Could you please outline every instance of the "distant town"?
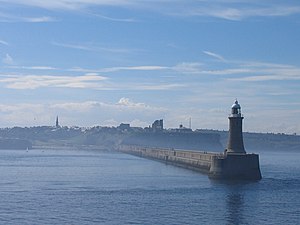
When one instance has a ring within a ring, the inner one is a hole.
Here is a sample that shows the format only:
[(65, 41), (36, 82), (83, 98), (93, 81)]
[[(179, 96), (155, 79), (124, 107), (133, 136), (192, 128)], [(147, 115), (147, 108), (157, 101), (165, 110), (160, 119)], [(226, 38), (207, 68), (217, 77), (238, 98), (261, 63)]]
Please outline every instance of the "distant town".
[[(0, 149), (21, 149), (44, 148), (83, 148), (109, 150), (123, 143), (137, 145), (141, 145), (159, 147), (198, 150), (219, 151), (223, 151), (227, 143), (228, 131), (223, 131), (204, 129), (199, 129), (193, 130), (180, 125), (176, 128), (170, 129), (165, 129), (163, 119), (155, 120), (152, 124), (145, 128), (139, 127), (133, 127), (127, 123), (122, 123), (116, 127), (104, 127), (100, 126), (88, 127), (79, 127), (75, 126), (71, 127), (63, 126), (59, 123), (59, 118), (57, 117), (54, 126), (19, 127), (5, 128), (0, 129)], [(300, 147), (300, 136), (295, 134), (294, 135), (267, 133), (254, 133), (244, 132), (243, 135), (244, 136), (245, 148), (249, 151), (280, 150), (282, 151), (289, 150), (299, 151)]]

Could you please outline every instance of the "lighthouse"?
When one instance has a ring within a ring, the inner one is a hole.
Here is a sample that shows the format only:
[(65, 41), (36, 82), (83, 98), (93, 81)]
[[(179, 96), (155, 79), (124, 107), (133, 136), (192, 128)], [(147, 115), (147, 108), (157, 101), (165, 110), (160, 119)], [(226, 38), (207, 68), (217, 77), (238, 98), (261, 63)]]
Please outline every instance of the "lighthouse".
[(236, 100), (231, 108), (231, 113), (228, 118), (229, 120), (229, 134), (227, 148), (223, 157), (218, 156), (216, 155), (212, 157), (212, 160), (209, 173), (209, 177), (215, 179), (222, 179), (245, 180), (254, 180), (256, 181), (262, 179), (259, 164), (259, 155), (253, 153), (247, 154), (244, 147), (242, 131), (242, 122), (244, 118), (241, 112), (241, 107), (237, 100)]
[(242, 122), (244, 118), (241, 113), (241, 107), (237, 100), (236, 100), (232, 106), (231, 109), (231, 113), (228, 118), (229, 120), (229, 134), (227, 148), (227, 154), (246, 154), (246, 152), (244, 148), (243, 138), (242, 129)]

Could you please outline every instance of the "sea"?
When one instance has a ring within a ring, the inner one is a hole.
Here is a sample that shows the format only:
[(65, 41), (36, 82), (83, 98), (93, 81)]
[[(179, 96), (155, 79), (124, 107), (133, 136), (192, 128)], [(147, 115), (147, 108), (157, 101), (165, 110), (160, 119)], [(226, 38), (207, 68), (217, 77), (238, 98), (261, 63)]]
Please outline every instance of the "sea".
[(225, 182), (210, 180), (207, 175), (159, 162), (120, 153), (91, 150), (36, 149), (34, 150), (0, 150), (0, 224), (40, 224), (44, 225), (51, 224), (103, 224), (114, 225), (125, 224), (158, 225), (179, 224), (177, 225), (198, 224), (300, 224), (300, 152), (278, 152), (260, 151), (260, 163), (263, 180), (256, 182)]

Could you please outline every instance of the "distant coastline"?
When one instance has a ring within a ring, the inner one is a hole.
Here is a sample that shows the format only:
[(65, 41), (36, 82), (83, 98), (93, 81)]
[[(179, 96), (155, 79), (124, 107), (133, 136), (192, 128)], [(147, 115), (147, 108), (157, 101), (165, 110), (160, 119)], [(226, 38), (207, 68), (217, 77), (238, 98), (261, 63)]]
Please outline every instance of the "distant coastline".
[(11, 149), (18, 150), (32, 149), (32, 144), (29, 140), (16, 138), (0, 138), (0, 150), (6, 149), (7, 150)]
[[(38, 127), (23, 127), (4, 128), (0, 129), (0, 149), (29, 149), (33, 148), (90, 149), (109, 150), (114, 148), (123, 143), (137, 145), (145, 145), (151, 147), (159, 147), (183, 149), (212, 151), (221, 152), (224, 150), (227, 143), (228, 131), (223, 131), (199, 129), (194, 131), (190, 130), (168, 130), (164, 129), (160, 131), (153, 131), (148, 128), (132, 127), (125, 129), (118, 127), (100, 127), (100, 126), (88, 128), (74, 127), (63, 127), (42, 126)], [(278, 151), (300, 151), (300, 135), (255, 133), (243, 132), (244, 137), (245, 147), (248, 152), (265, 151), (273, 150)]]

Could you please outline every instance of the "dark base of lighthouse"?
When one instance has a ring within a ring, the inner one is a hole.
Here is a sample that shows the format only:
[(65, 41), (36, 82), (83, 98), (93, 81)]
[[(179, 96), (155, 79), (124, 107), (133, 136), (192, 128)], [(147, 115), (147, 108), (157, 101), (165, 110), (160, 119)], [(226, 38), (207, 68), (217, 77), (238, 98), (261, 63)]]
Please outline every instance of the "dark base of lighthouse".
[(213, 179), (218, 179), (247, 180), (259, 180), (262, 178), (259, 165), (259, 156), (256, 154), (236, 154), (232, 153), (228, 154), (224, 157), (213, 156), (209, 173), (209, 177)]

